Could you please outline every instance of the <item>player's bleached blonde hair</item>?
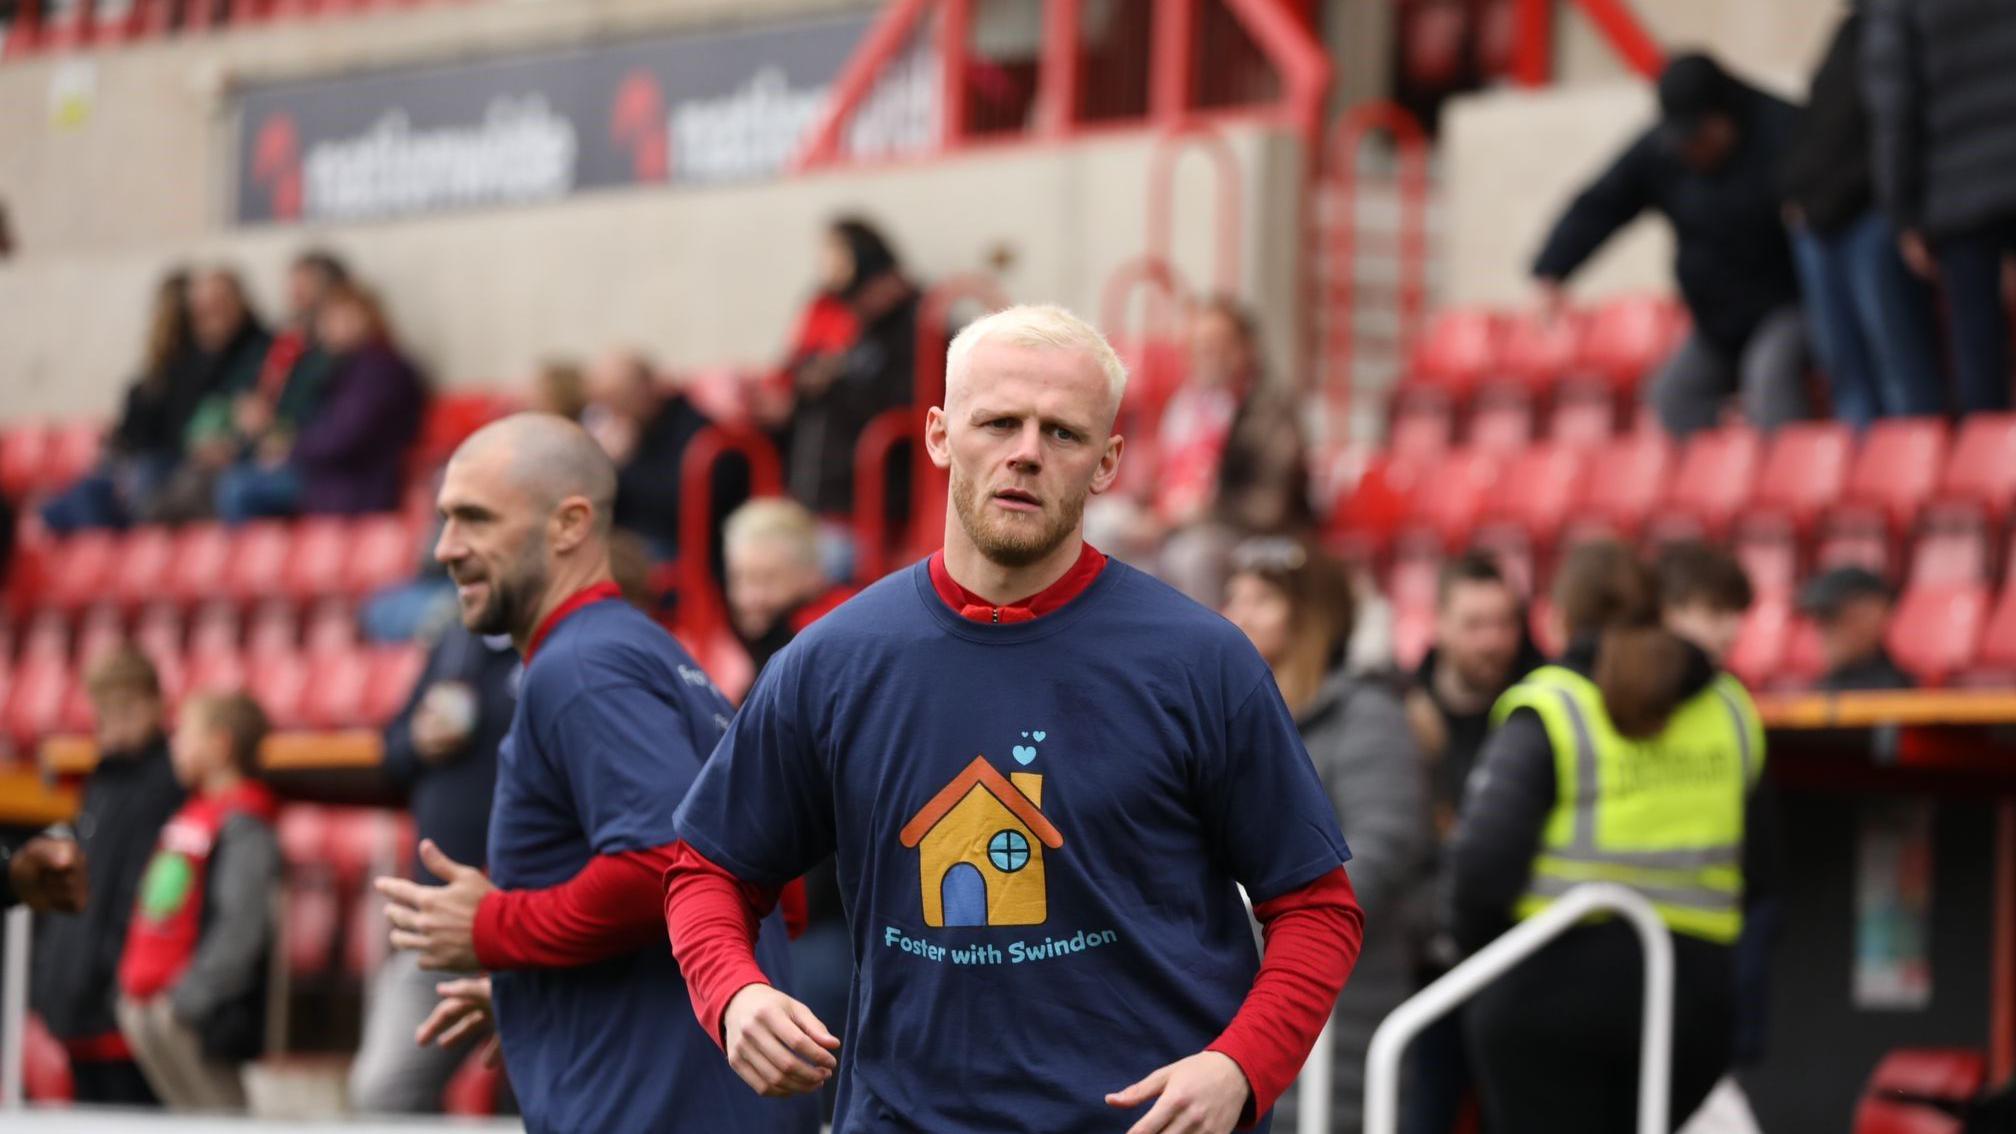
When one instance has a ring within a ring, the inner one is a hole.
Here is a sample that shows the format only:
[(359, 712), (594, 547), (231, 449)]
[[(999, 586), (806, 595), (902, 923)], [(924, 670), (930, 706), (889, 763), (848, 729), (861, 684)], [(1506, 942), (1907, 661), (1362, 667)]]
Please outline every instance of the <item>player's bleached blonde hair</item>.
[(1084, 352), (1094, 360), (1107, 379), (1110, 404), (1117, 411), (1129, 379), (1124, 364), (1102, 334), (1094, 327), (1059, 305), (1016, 305), (982, 317), (963, 328), (948, 346), (946, 369), (946, 405), (951, 404), (953, 393), (965, 379), (973, 349), (983, 341), (991, 340), (1018, 346)]
[(756, 542), (770, 540), (786, 545), (803, 564), (817, 566), (819, 562), (817, 523), (811, 512), (796, 501), (783, 497), (752, 499), (736, 509), (725, 521), (723, 532), (724, 545), (731, 550)]

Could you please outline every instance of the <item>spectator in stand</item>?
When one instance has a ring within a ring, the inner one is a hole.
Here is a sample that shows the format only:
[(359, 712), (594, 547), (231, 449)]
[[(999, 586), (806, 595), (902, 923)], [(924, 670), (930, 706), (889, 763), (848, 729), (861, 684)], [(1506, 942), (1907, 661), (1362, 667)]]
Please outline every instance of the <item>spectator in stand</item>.
[[(1417, 987), (1440, 977), (1461, 957), (1435, 899), (1448, 885), (1446, 852), (1466, 784), (1489, 731), (1491, 708), (1505, 691), (1544, 661), (1527, 631), (1525, 606), (1490, 554), (1472, 550), (1446, 562), (1439, 573), (1434, 643), (1415, 673), (1405, 701), (1408, 722), (1428, 778), (1433, 845), (1428, 858), (1433, 883), (1419, 885), (1406, 913)], [(1464, 1010), (1460, 1007), (1425, 1030), (1413, 1046), (1406, 1072), (1409, 1082), (1401, 1128), (1409, 1134), (1450, 1134), (1475, 1081), (1463, 1037)]]
[(121, 1033), (114, 1011), (117, 973), (141, 876), (162, 827), (183, 804), (184, 790), (176, 781), (163, 731), (164, 708), (156, 670), (146, 656), (130, 644), (122, 644), (93, 666), (85, 679), (96, 717), (98, 760), (85, 782), (79, 811), (73, 822), (85, 858), (91, 901), (80, 913), (39, 918), (33, 956), (32, 1005), (69, 1056), (76, 1101), (88, 1105), (159, 1105)]
[(1863, 567), (1847, 566), (1832, 569), (1811, 580), (1799, 594), (1798, 607), (1817, 624), (1825, 670), (1817, 686), (1830, 692), (1911, 688), (1916, 683), (1896, 665), (1884, 645), (1895, 598), (1885, 580)]
[(1963, 413), (2007, 410), (2011, 404), (2011, 371), (2003, 283), (2003, 263), (2016, 248), (2016, 73), (2008, 65), (2016, 56), (2016, 6), (1979, 0), (1867, 0), (1864, 60), (1866, 89), (1875, 126), (1875, 190), (1900, 237), (1904, 257), (1920, 275), (1941, 281), (1950, 313), (1950, 350), (1956, 371), (1959, 407)]
[[(1343, 568), (1295, 540), (1266, 536), (1240, 545), (1234, 555), (1222, 613), (1245, 633), (1273, 673), (1354, 853), (1345, 867), (1366, 916), (1367, 932), (1353, 977), (1335, 1004), (1331, 1129), (1346, 1134), (1360, 1130), (1365, 1055), (1374, 1029), (1413, 991), (1406, 926), (1397, 915), (1431, 840), (1421, 767), (1399, 698), (1385, 685), (1350, 675), (1344, 664), (1353, 621), (1352, 586)], [(1299, 1102), (1276, 1112), (1276, 1128), (1292, 1129)]]
[(1664, 628), (1697, 646), (1717, 665), (1722, 666), (1740, 637), (1747, 611), (1754, 601), (1754, 591), (1741, 564), (1729, 551), (1704, 541), (1686, 540), (1662, 548), (1656, 564)]
[[(490, 801), (496, 781), (498, 751), (516, 707), (519, 666), (509, 635), (479, 635), (452, 621), (442, 627), (407, 704), (384, 732), (384, 770), (389, 780), (406, 789), (418, 838), (431, 841), (455, 861), (481, 866), (485, 863)], [(443, 1090), (462, 1061), (461, 1053), (444, 1046), (414, 1047), (414, 1034), (435, 1008), (439, 981), (477, 975), (423, 973), (415, 953), (396, 950), (380, 966), (367, 1001), (362, 1043), (348, 1079), (352, 1109), (366, 1113), (420, 1113), (438, 1111)], [(443, 883), (416, 856), (412, 877), (425, 886)]]
[[(791, 493), (821, 518), (823, 554), (829, 578), (852, 578), (851, 525), (856, 444), (868, 423), (882, 412), (909, 404), (913, 398), (919, 292), (905, 275), (895, 252), (881, 232), (863, 218), (845, 217), (829, 226), (822, 249), (821, 291), (803, 314), (786, 366), (793, 394), (786, 447), (786, 476)], [(900, 468), (892, 471), (887, 515), (899, 522), (908, 518), (908, 486)]]
[(832, 583), (821, 571), (816, 520), (805, 506), (784, 497), (752, 500), (734, 511), (725, 522), (724, 537), (727, 578), (726, 595), (735, 634), (748, 653), (757, 672), (807, 626), (851, 596), (852, 590)]
[(1661, 121), (1638, 137), (1572, 204), (1556, 223), (1533, 266), (1545, 310), (1560, 308), (1565, 282), (1608, 238), (1648, 207), (1664, 213), (1675, 231), (1677, 284), (1694, 320), (1693, 332), (1650, 384), (1649, 399), (1665, 427), (1679, 437), (1716, 424), (1727, 396), (1740, 392), (1744, 417), (1763, 430), (1810, 415), (1804, 387), (1806, 346), (1797, 280), (1781, 212), (1776, 170), (1798, 124), (1796, 108), (1735, 78), (1705, 54), (1673, 57), (1657, 82)]
[(233, 525), (261, 517), (328, 514), (351, 515), (396, 509), (400, 501), (407, 453), (418, 434), (427, 394), (419, 373), (398, 350), (377, 297), (351, 282), (330, 286), (316, 314), (317, 338), (332, 360), (318, 404), (293, 437), (276, 433), (263, 437), (253, 458), (229, 468), (216, 483), (216, 514)]
[[(603, 357), (594, 367), (589, 378), (590, 401), (581, 421), (619, 469), (614, 525), (643, 537), (654, 558), (669, 561), (679, 555), (684, 462), (690, 442), (711, 423), (680, 391), (661, 387), (650, 361), (634, 351), (615, 351)], [(747, 495), (747, 472), (738, 463), (716, 469), (711, 490), (716, 524)]]
[(192, 376), (175, 385), (175, 406), (168, 415), (176, 428), (178, 462), (137, 518), (150, 522), (176, 523), (209, 516), (211, 488), (218, 473), (229, 465), (236, 452), (228, 440), (210, 437), (203, 430), (203, 406), (214, 395), (253, 387), (273, 341), (249, 303), (241, 279), (230, 269), (215, 268), (197, 272), (190, 287), (190, 318), (194, 349), (190, 362)]
[(268, 974), (276, 935), (273, 895), (281, 880), (281, 858), (274, 826), (278, 801), (257, 777), (260, 746), (267, 732), (266, 716), (248, 694), (200, 694), (183, 704), (171, 751), (176, 778), (192, 794), (166, 825), (142, 882), (119, 970), (118, 1021), (153, 1091), (171, 1110), (243, 1110), (246, 1099), (240, 1068), (260, 1054), (264, 1046)]
[(124, 527), (134, 518), (148, 513), (156, 495), (182, 460), (187, 423), (202, 395), (206, 374), (195, 344), (191, 311), (191, 274), (175, 268), (157, 284), (140, 374), (128, 389), (118, 422), (104, 440), (104, 455), (96, 468), (41, 507), (44, 523), (53, 533), (64, 534), (88, 528)]
[(1946, 408), (1934, 339), (1934, 318), (1929, 291), (1902, 261), (1895, 226), (1875, 202), (1870, 119), (1862, 90), (1862, 17), (1852, 3), (1812, 81), (1809, 99), (1779, 173), (1814, 353), (1830, 380), (1834, 415), (1859, 430), (1880, 417), (1939, 414)]
[(1252, 312), (1222, 298), (1200, 307), (1192, 328), (1192, 381), (1170, 401), (1158, 436), (1159, 460), (1154, 524), (1173, 533), (1163, 548), (1160, 573), (1170, 584), (1199, 601), (1216, 604), (1222, 598), (1232, 550), (1243, 540), (1263, 536), (1302, 538), (1312, 533), (1317, 521), (1309, 499), (1308, 457), (1296, 392), (1278, 379), (1267, 378)]
[(539, 364), (532, 377), (527, 407), (532, 412), (548, 413), (579, 422), (590, 405), (586, 377), (578, 364), (570, 360), (546, 359)]

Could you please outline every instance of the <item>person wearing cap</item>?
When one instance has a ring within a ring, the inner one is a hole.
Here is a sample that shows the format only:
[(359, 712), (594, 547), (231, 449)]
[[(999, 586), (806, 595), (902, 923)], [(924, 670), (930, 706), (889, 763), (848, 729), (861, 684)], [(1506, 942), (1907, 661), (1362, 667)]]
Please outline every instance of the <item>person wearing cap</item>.
[(1543, 307), (1550, 312), (1561, 305), (1563, 285), (1613, 234), (1648, 208), (1665, 215), (1675, 232), (1675, 280), (1693, 321), (1693, 331), (1653, 378), (1648, 397), (1666, 429), (1681, 436), (1716, 425), (1726, 396), (1740, 393), (1744, 417), (1763, 430), (1810, 415), (1804, 384), (1807, 344), (1790, 244), (1781, 217), (1777, 170), (1798, 121), (1795, 107), (1736, 78), (1704, 53), (1677, 55), (1658, 79), (1659, 121), (1636, 137), (1599, 177), (1581, 191), (1551, 230), (1533, 266)]
[(1883, 643), (1894, 599), (1888, 584), (1878, 575), (1858, 565), (1831, 569), (1808, 582), (1799, 595), (1798, 608), (1817, 624), (1826, 671), (1816, 687), (1831, 692), (1909, 688), (1916, 683), (1894, 663)]

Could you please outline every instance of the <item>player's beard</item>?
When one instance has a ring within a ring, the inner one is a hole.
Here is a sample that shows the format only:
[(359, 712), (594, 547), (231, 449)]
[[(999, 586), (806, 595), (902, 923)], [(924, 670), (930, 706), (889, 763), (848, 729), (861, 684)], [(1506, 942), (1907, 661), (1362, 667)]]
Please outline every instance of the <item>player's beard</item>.
[(486, 602), (472, 618), (466, 618), (464, 624), (471, 632), (482, 635), (528, 635), (547, 582), (542, 548), (537, 540), (529, 540), (506, 574), (489, 579), (490, 589)]
[(955, 465), (950, 473), (950, 496), (958, 519), (977, 549), (989, 560), (1003, 567), (1020, 568), (1039, 562), (1055, 551), (1079, 528), (1088, 492), (1067, 495), (1057, 501), (1053, 514), (1051, 502), (1045, 501), (1041, 515), (1049, 522), (1033, 531), (1009, 523), (1001, 514), (989, 511), (986, 506), (991, 494), (961, 475)]

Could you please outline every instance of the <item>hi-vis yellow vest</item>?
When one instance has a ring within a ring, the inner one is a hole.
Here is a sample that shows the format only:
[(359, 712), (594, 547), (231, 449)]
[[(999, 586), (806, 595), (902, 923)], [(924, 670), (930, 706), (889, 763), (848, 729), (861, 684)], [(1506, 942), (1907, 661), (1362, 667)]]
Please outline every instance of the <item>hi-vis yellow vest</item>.
[(1742, 856), (1746, 796), (1763, 771), (1764, 747), (1761, 721), (1747, 691), (1727, 674), (1678, 707), (1662, 733), (1640, 742), (1617, 734), (1594, 682), (1562, 666), (1541, 667), (1502, 696), (1492, 712), (1496, 724), (1518, 708), (1532, 709), (1543, 723), (1554, 751), (1558, 792), (1527, 891), (1514, 909), (1520, 919), (1531, 917), (1578, 883), (1617, 881), (1646, 896), (1671, 930), (1718, 943), (1733, 943), (1742, 931)]

